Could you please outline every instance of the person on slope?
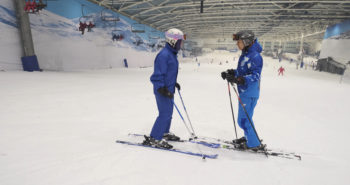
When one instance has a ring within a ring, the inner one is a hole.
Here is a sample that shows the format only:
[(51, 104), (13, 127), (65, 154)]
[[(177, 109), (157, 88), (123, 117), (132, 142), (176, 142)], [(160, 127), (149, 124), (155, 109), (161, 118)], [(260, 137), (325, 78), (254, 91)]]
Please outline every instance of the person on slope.
[(221, 75), (224, 80), (228, 80), (231, 84), (236, 83), (238, 88), (239, 96), (245, 109), (246, 109), (249, 119), (247, 116), (243, 108), (239, 102), (238, 119), (238, 123), (240, 127), (244, 130), (244, 137), (232, 141), (236, 147), (242, 149), (246, 149), (263, 150), (265, 146), (261, 144), (255, 129), (252, 119), (255, 107), (259, 98), (260, 91), (260, 87), (261, 73), (263, 65), (263, 60), (260, 54), (262, 52), (262, 48), (255, 36), (253, 32), (248, 30), (244, 30), (237, 33), (233, 35), (233, 40), (237, 41), (237, 45), (240, 50), (242, 50), (242, 53), (239, 59), (238, 64), (236, 69), (229, 69), (221, 73)]
[(84, 23), (80, 21), (79, 26), (79, 31), (83, 32), (82, 33), (83, 36), (85, 32), (85, 30), (87, 26), (86, 22), (84, 22)]
[(92, 21), (89, 21), (89, 24), (87, 24), (88, 32), (91, 32), (93, 27), (95, 27), (95, 24), (92, 23)]
[(177, 82), (178, 69), (179, 63), (177, 57), (178, 52), (181, 48), (186, 37), (181, 30), (174, 28), (168, 30), (165, 34), (166, 40), (166, 44), (164, 48), (158, 53), (155, 59), (154, 66), (154, 71), (150, 78), (152, 83), (159, 114), (154, 124), (149, 137), (145, 135), (145, 139), (142, 144), (162, 148), (167, 148), (169, 149), (173, 147), (166, 141), (177, 141), (181, 139), (169, 131), (170, 129), (174, 105), (173, 100), (175, 91), (175, 87), (180, 91), (180, 86)]
[(286, 68), (284, 68), (281, 66), (278, 70), (278, 76), (282, 75), (283, 77), (285, 69)]

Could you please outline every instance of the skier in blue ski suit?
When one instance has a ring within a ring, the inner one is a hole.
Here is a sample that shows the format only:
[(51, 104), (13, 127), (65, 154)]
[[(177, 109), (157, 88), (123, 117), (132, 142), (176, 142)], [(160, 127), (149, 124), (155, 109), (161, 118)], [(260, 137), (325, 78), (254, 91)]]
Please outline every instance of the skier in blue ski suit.
[[(175, 92), (175, 85), (177, 80), (178, 70), (178, 66), (177, 53), (176, 49), (172, 48), (167, 42), (166, 45), (160, 52), (157, 56), (155, 60), (154, 67), (154, 71), (150, 79), (153, 85), (153, 91), (155, 95), (156, 100), (159, 114), (153, 127), (150, 136), (157, 140), (161, 140), (164, 133), (169, 133), (173, 111), (173, 95)], [(165, 96), (160, 93), (167, 90), (168, 96)]]
[(234, 70), (231, 69), (226, 72), (222, 72), (222, 77), (232, 83), (236, 83), (238, 88), (239, 96), (252, 122), (251, 124), (244, 110), (239, 102), (238, 119), (238, 123), (240, 127), (244, 130), (245, 139), (247, 148), (253, 148), (261, 146), (261, 142), (260, 142), (256, 132), (254, 124), (252, 119), (255, 107), (259, 98), (260, 92), (260, 87), (261, 73), (263, 65), (263, 60), (260, 54), (262, 52), (262, 48), (257, 39), (255, 39), (254, 33), (250, 31), (242, 31), (237, 33), (234, 39), (238, 41), (237, 45), (242, 51), (241, 55), (238, 62), (237, 68)]
[(160, 51), (156, 57), (154, 64), (154, 71), (150, 78), (153, 85), (153, 91), (155, 95), (156, 100), (159, 114), (153, 126), (150, 136), (153, 140), (149, 143), (146, 137), (146, 144), (152, 145), (154, 140), (157, 141), (153, 143), (155, 143), (156, 147), (163, 147), (167, 148), (172, 145), (161, 143), (160, 142), (163, 138), (165, 134), (169, 134), (171, 124), (174, 102), (173, 98), (175, 91), (175, 86), (180, 91), (180, 86), (177, 82), (178, 69), (179, 63), (177, 57), (178, 52), (181, 48), (182, 43), (184, 39), (183, 34), (180, 30), (176, 29), (171, 29), (166, 32), (166, 38), (167, 42), (164, 48)]

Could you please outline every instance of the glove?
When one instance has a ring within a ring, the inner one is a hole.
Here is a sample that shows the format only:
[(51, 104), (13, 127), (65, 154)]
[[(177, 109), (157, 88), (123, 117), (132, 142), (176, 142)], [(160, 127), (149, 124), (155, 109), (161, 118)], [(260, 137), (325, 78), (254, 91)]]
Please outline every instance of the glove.
[(241, 76), (236, 78), (235, 77), (234, 83), (238, 84), (239, 85), (244, 85), (245, 83), (245, 78)]
[(227, 72), (227, 73), (232, 75), (235, 76), (236, 76), (236, 70), (232, 69), (228, 69)]
[(228, 69), (228, 70), (221, 73), (221, 76), (225, 81), (230, 74), (232, 76), (230, 78), (232, 79), (235, 75), (236, 77), (236, 70), (232, 69)]
[(178, 90), (179, 92), (181, 89), (181, 88), (180, 84), (176, 82), (175, 86)]
[(158, 89), (157, 88), (158, 93), (164, 96), (172, 99), (174, 97), (173, 93), (171, 93), (166, 87), (162, 87)]
[(221, 78), (222, 76), (223, 80), (226, 80), (227, 72), (226, 73), (225, 71), (221, 73)]
[(227, 81), (233, 83), (235, 83), (236, 79), (234, 75), (232, 74), (227, 73), (226, 76)]

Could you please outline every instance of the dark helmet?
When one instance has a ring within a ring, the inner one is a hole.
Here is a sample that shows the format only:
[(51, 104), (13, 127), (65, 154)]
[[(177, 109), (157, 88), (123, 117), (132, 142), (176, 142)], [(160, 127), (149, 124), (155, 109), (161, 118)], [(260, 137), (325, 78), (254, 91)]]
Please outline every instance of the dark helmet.
[(244, 44), (245, 47), (249, 46), (254, 42), (255, 38), (255, 36), (253, 32), (249, 30), (244, 30), (240, 31), (235, 34), (233, 34), (233, 40), (242, 40)]

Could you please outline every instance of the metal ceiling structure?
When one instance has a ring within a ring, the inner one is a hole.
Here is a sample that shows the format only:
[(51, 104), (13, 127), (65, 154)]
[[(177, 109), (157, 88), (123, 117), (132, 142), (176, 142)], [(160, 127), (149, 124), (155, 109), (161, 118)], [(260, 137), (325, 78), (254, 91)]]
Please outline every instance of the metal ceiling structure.
[(245, 29), (253, 30), (260, 39), (273, 41), (276, 40), (289, 41), (297, 39), (303, 36), (307, 40), (311, 41), (316, 40), (322, 40), (324, 32), (328, 25), (332, 25), (343, 21), (350, 18), (350, 0), (322, 0), (318, 1), (310, 0), (209, 0), (203, 0), (203, 13), (201, 13), (201, 0), (117, 0), (88, 0), (90, 1), (109, 8), (121, 14), (159, 30), (164, 31), (172, 27), (179, 28), (189, 35), (189, 38), (230, 38), (232, 33)]

